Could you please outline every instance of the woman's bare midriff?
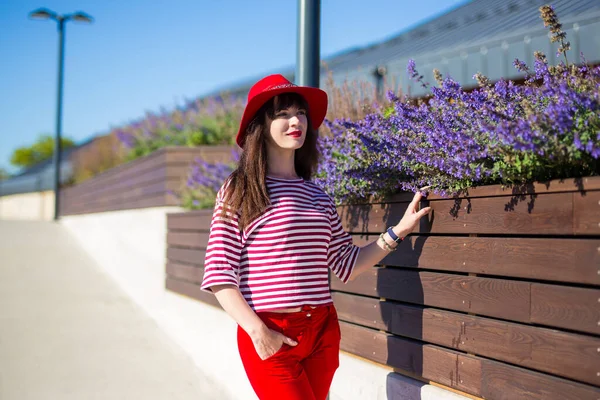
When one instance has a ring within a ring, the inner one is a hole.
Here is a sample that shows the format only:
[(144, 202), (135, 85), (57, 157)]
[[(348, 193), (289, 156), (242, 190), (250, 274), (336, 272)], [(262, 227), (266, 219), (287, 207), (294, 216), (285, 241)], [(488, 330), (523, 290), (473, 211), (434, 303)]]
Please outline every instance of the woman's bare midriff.
[[(282, 313), (290, 313), (303, 311), (301, 306), (298, 307), (291, 308), (287, 308), (275, 309), (269, 310), (269, 312)], [(317, 307), (315, 306), (309, 306), (313, 309)]]

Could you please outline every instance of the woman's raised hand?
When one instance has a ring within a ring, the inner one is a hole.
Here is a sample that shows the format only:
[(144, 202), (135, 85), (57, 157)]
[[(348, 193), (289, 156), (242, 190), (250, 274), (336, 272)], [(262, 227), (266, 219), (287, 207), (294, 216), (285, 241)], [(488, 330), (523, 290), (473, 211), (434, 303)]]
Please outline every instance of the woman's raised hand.
[(399, 237), (404, 237), (411, 233), (414, 229), (421, 218), (431, 212), (431, 207), (426, 207), (420, 210), (418, 210), (419, 203), (423, 196), (421, 192), (429, 188), (429, 186), (421, 188), (415, 195), (413, 199), (407, 208), (405, 213), (403, 217), (393, 230)]

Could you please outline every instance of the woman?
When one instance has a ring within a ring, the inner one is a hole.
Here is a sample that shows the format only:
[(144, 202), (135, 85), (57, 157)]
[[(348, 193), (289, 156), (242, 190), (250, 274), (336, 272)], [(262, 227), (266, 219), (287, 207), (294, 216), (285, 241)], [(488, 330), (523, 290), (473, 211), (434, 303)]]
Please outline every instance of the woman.
[(421, 195), (417, 193), (400, 223), (381, 235), (377, 240), (361, 248), (352, 244), (352, 237), (344, 231), (333, 200), (310, 180), (316, 168), (318, 159), (316, 130), (324, 120), (327, 109), (327, 94), (320, 89), (296, 86), (280, 75), (273, 75), (260, 80), (251, 88), (236, 140), (237, 144), (243, 149), (238, 167), (227, 180), (217, 195), (206, 256), (202, 290), (212, 291), (223, 308), (238, 324), (238, 348), (247, 375), (254, 390), (260, 399), (321, 400), (326, 398), (334, 374), (339, 364), (340, 328), (328, 286), (328, 269), (345, 283), (376, 264), (408, 234), (413, 230), (418, 220), (429, 212), (429, 208), (416, 211)]

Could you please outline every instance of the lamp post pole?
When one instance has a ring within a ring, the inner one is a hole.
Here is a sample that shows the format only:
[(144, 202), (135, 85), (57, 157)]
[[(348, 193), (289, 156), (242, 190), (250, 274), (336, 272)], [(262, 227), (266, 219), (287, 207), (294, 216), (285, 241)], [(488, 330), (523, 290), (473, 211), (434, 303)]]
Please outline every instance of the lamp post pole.
[[(320, 18), (321, 0), (298, 0), (297, 52), (297, 62), (295, 74), (295, 84), (302, 86), (307, 86), (319, 88), (320, 82)], [(331, 271), (327, 274), (330, 287)], [(327, 400), (331, 397), (327, 394)]]
[(62, 147), (62, 104), (63, 90), (64, 68), (64, 51), (65, 29), (66, 21), (71, 20), (90, 23), (94, 20), (90, 16), (82, 12), (64, 15), (59, 15), (52, 11), (42, 8), (30, 13), (29, 17), (33, 19), (39, 19), (44, 20), (51, 19), (57, 22), (59, 38), (58, 61), (57, 94), (56, 119), (56, 129), (53, 156), (53, 175), (54, 205), (54, 221), (59, 220), (60, 206), (60, 171)]
[(54, 209), (54, 219), (56, 222), (59, 218), (60, 202), (60, 172), (62, 145), (62, 107), (63, 85), (64, 51), (64, 37), (65, 19), (61, 17), (58, 21), (59, 45), (58, 65), (57, 90), (56, 126), (56, 133), (53, 157), (54, 173), (53, 180), (54, 198), (55, 196)]
[(320, 0), (298, 0), (298, 26), (297, 49), (297, 62), (295, 79), (297, 84), (303, 86), (319, 87), (320, 67)]

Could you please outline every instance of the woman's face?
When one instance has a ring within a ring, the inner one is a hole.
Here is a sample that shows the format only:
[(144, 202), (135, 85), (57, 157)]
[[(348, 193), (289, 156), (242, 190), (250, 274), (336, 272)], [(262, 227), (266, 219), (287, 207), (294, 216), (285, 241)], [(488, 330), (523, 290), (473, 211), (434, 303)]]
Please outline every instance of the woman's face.
[(292, 106), (278, 110), (275, 114), (274, 118), (270, 124), (268, 145), (273, 145), (277, 148), (284, 149), (295, 150), (302, 147), (306, 138), (307, 128), (307, 113), (305, 109), (299, 106)]

